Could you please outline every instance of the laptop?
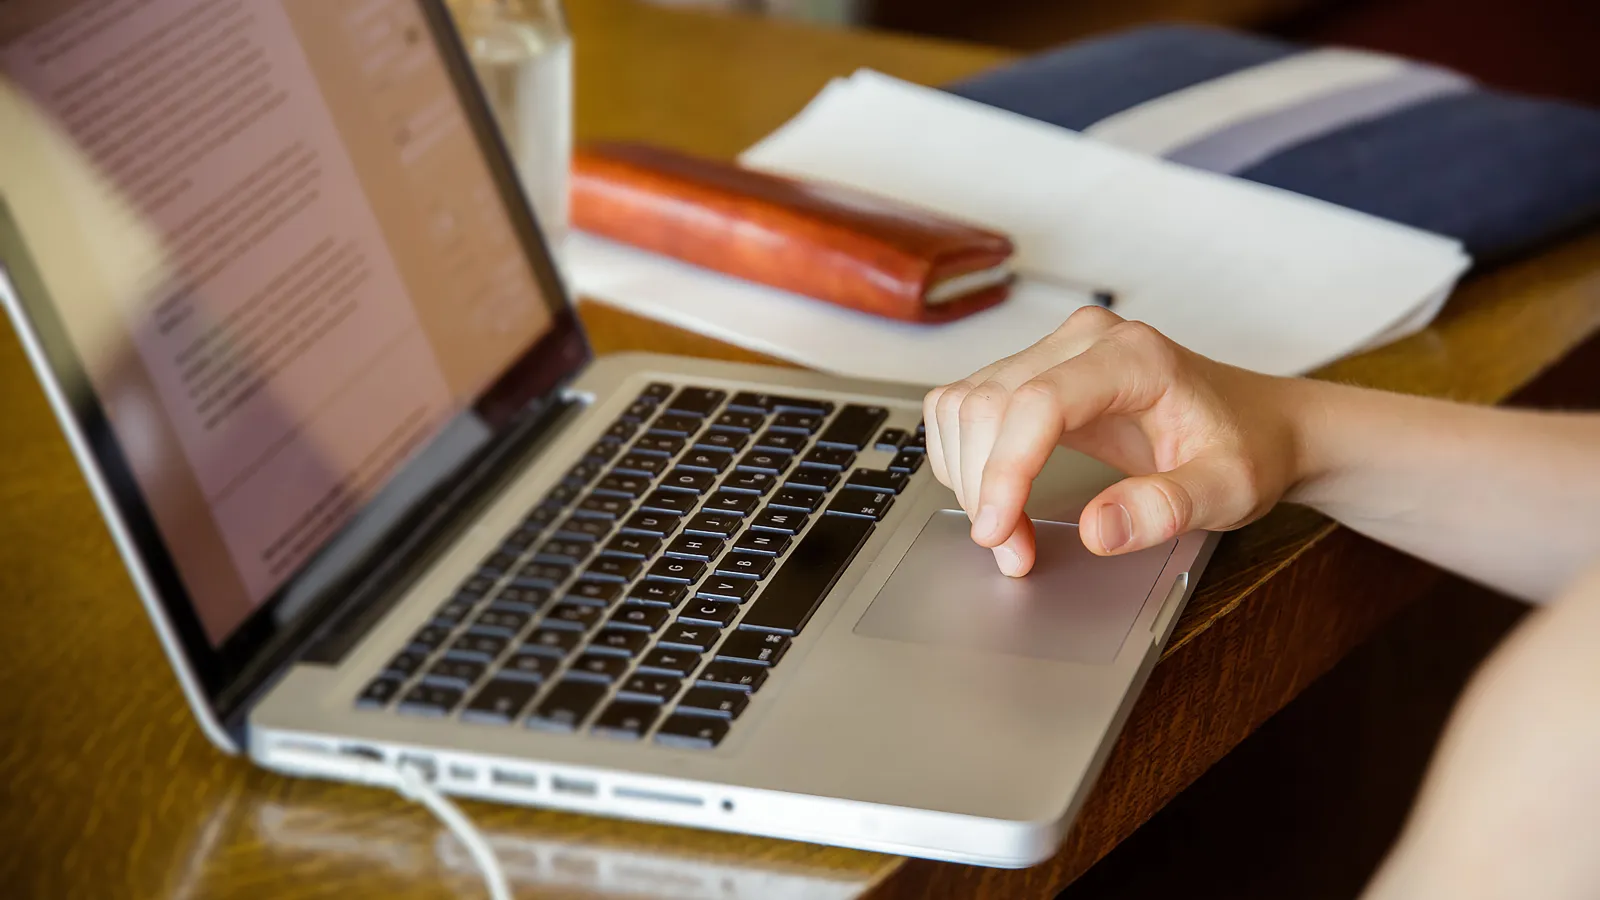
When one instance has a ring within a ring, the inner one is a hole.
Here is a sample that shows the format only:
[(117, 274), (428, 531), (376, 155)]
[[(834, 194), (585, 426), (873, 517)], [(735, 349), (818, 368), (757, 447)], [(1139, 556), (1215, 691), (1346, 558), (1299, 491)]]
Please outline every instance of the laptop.
[(925, 465), (920, 388), (701, 359), (593, 354), (442, 5), (434, 0), (113, 0), (91, 3), (7, 0), (0, 10), (0, 293), (201, 727), (219, 749), (298, 777), (350, 778), (349, 760), (418, 770), (442, 794), (995, 866), (1022, 867), (1051, 856), (1089, 788), (1209, 555), (1214, 537), (1197, 533), (1128, 557), (1094, 558), (1074, 526), (1083, 506), (1118, 473), (1065, 450), (1053, 456), (1028, 505), (1042, 545), (1035, 573), (1010, 581), (967, 536), (966, 516)]

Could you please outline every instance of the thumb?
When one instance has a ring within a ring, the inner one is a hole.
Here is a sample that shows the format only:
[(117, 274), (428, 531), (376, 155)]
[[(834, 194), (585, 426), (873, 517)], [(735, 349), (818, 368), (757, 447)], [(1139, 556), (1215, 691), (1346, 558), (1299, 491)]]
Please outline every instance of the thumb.
[(1106, 489), (1086, 506), (1080, 522), (1080, 534), (1087, 548), (1100, 555), (1128, 553), (1152, 547), (1194, 530), (1218, 530), (1233, 527), (1248, 515), (1252, 506), (1249, 489), (1240, 480), (1236, 465), (1224, 460), (1200, 458), (1188, 462), (1168, 472), (1127, 478)]

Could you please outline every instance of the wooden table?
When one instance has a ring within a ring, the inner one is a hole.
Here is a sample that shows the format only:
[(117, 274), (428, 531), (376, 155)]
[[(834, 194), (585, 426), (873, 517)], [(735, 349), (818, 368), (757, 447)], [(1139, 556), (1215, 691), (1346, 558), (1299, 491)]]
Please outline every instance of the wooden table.
[[(380, 791), (282, 779), (215, 751), (197, 731), (19, 348), (8, 331), (0, 340), (0, 608), (6, 628), (0, 665), (0, 886), (17, 897), (481, 897), (474, 872), (428, 814)], [(676, 896), (773, 896), (800, 887), (822, 896), (924, 897), (941, 896), (1051, 897), (1434, 580), (1429, 570), (1299, 510), (1286, 508), (1224, 541), (1078, 825), (1057, 858), (1028, 872), (982, 870), (809, 845), (475, 804), (467, 808), (497, 844), (523, 896), (583, 896), (653, 885)], [(931, 84), (996, 63), (999, 54), (972, 47), (644, 9), (624, 0), (569, 0), (577, 43), (580, 135), (643, 138), (704, 152), (730, 155), (795, 112), (829, 78), (865, 65)], [(1408, 341), (1331, 367), (1326, 377), (1478, 402), (1502, 402), (1600, 330), (1600, 233), (1472, 281), (1433, 328)], [(599, 307), (584, 308), (600, 349), (644, 348), (742, 358), (750, 355)]]

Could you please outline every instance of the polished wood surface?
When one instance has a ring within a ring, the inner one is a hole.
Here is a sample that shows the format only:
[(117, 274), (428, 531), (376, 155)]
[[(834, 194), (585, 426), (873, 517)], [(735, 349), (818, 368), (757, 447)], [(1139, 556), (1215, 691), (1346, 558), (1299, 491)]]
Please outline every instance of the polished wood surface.
[[(0, 838), (0, 882), (7, 897), (69, 897), (477, 897), (482, 890), (460, 850), (422, 810), (376, 790), (284, 779), (215, 752), (195, 728), (73, 462), (8, 329), (0, 339), (0, 606), (7, 626), (0, 663)], [(465, 804), (500, 850), (521, 896), (649, 895), (766, 897), (803, 889), (811, 896), (931, 897), (1051, 897), (1434, 580), (1432, 572), (1298, 509), (1287, 508), (1225, 540), (1067, 845), (1044, 866), (1021, 872), (984, 870), (811, 845), (480, 804)], [(651, 139), (696, 152), (729, 155), (795, 112), (828, 78), (864, 65), (932, 84), (998, 61), (998, 54), (969, 47), (638, 8), (626, 0), (569, 0), (578, 46), (580, 136)], [(1325, 377), (1478, 402), (1501, 402), (1600, 330), (1600, 233), (1471, 282), (1434, 327), (1403, 343), (1338, 364)], [(582, 310), (601, 351), (641, 348), (744, 359), (754, 355), (587, 303)]]

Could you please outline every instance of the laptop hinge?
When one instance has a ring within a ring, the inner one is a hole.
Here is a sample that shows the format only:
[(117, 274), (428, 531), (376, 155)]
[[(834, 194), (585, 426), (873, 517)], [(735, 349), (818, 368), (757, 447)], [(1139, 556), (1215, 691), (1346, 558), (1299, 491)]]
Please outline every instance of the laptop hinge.
[(236, 680), (235, 689), (219, 697), (216, 705), (226, 727), (242, 740), (247, 712), (292, 664), (338, 665), (404, 595), (411, 584), (461, 536), (530, 460), (553, 441), (587, 405), (588, 398), (563, 390), (554, 392), (549, 400), (475, 465), (472, 472), (446, 494), (420, 506), (429, 510), (383, 551), (382, 558), (346, 586), (329, 593), (338, 599), (307, 615), (300, 626), (284, 636), (275, 651), (262, 654), (256, 666)]

